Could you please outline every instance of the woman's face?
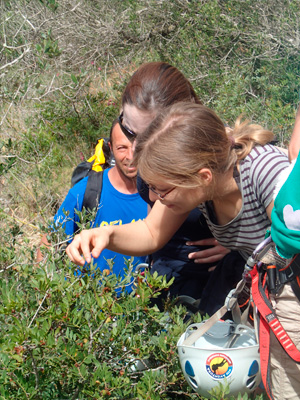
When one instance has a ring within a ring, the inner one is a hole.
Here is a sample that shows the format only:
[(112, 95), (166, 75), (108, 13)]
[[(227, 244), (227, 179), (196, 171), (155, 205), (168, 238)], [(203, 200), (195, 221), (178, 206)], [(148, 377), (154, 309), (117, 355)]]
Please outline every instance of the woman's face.
[(144, 132), (153, 120), (155, 118), (156, 114), (148, 111), (142, 111), (133, 105), (125, 104), (123, 110), (123, 125), (138, 135)]
[(209, 199), (208, 192), (207, 194), (208, 188), (205, 186), (200, 186), (196, 188), (191, 188), (173, 187), (166, 183), (161, 179), (156, 179), (155, 184), (149, 185), (149, 197), (152, 202), (158, 200), (176, 214), (182, 214), (190, 211), (197, 207), (201, 203), (206, 201)]

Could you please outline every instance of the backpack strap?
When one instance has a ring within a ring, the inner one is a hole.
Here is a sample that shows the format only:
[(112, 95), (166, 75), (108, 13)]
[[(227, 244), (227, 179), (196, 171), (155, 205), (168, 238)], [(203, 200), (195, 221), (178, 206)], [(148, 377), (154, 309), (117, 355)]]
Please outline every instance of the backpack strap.
[(71, 187), (72, 187), (77, 183), (87, 176), (92, 169), (94, 161), (90, 162), (88, 161), (84, 161), (77, 165), (72, 174), (71, 181)]
[(95, 172), (97, 171), (91, 170), (90, 170), (88, 174), (88, 179), (86, 188), (83, 200), (83, 207), (90, 210), (97, 209), (98, 207), (101, 195), (103, 182), (103, 171)]

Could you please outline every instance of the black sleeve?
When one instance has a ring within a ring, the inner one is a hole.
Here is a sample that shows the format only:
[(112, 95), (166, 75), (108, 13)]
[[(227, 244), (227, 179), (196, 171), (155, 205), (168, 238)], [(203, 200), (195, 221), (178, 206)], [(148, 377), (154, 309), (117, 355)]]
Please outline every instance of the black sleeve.
[(141, 197), (146, 203), (150, 205), (151, 209), (155, 203), (151, 201), (149, 197), (149, 190), (146, 184), (138, 174), (137, 177), (137, 188), (139, 193)]

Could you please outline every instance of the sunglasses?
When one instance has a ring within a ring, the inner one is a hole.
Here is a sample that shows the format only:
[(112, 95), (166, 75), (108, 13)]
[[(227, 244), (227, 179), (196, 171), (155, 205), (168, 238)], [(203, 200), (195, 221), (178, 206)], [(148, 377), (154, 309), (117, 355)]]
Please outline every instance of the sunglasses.
[(157, 192), (153, 187), (148, 184), (147, 185), (148, 189), (152, 191), (154, 194), (158, 196), (160, 200), (164, 200), (167, 195), (173, 191), (176, 187), (174, 187), (169, 190), (165, 193), (162, 194)]
[(137, 134), (129, 129), (123, 125), (123, 113), (122, 111), (118, 118), (118, 122), (120, 126), (122, 131), (127, 138), (128, 140), (133, 141), (136, 139)]

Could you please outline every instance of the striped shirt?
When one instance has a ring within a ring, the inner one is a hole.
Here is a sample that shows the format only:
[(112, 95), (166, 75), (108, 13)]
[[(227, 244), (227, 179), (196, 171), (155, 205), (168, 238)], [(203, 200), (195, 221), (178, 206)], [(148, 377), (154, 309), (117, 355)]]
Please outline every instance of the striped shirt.
[(270, 222), (266, 213), (266, 209), (271, 202), (273, 197), (273, 193), (278, 177), (279, 173), (289, 165), (287, 155), (272, 145), (268, 144), (264, 146), (256, 146), (245, 159), (241, 160), (239, 165), (240, 173), (236, 168), (234, 176), (242, 194), (242, 208), (236, 217), (228, 223), (224, 225), (219, 225), (215, 223), (213, 209), (209, 203), (207, 202), (199, 206), (205, 217), (211, 231), (220, 244), (232, 250), (238, 250), (245, 260), (251, 255), (253, 251), (260, 242), (264, 240), (266, 231), (270, 226)]

